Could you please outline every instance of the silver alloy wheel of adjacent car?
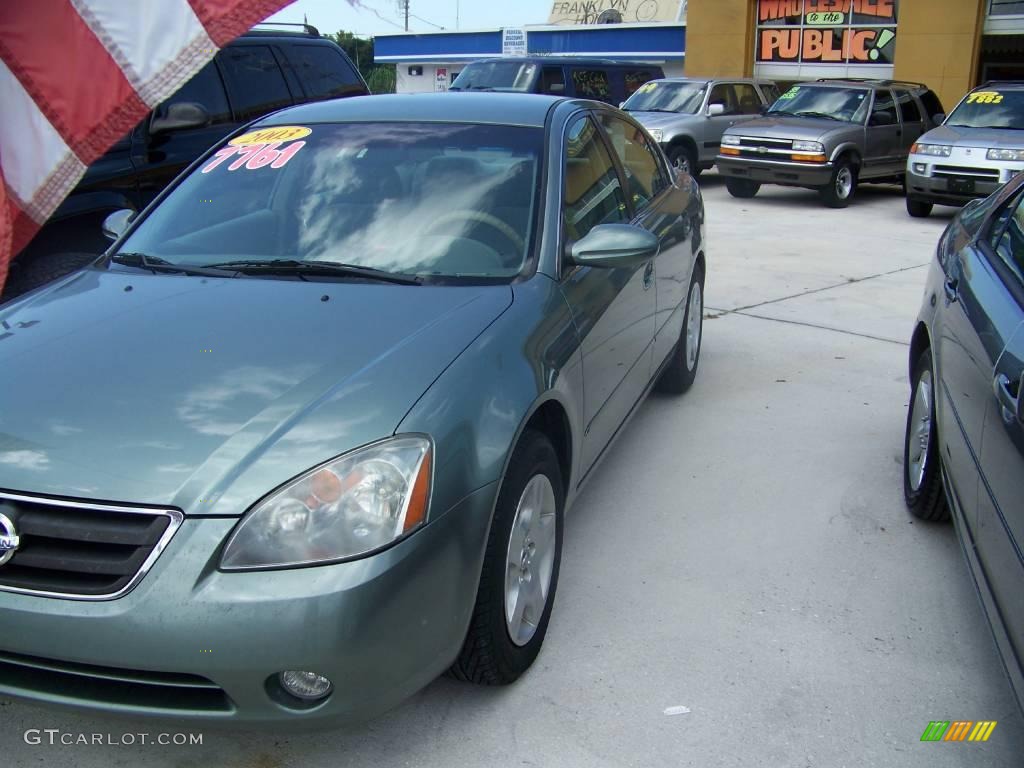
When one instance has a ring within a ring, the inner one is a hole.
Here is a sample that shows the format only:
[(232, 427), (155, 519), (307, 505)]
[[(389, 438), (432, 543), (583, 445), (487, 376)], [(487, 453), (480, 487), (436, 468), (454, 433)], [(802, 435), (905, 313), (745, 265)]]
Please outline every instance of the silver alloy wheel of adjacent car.
[(835, 180), (835, 190), (837, 198), (841, 200), (845, 200), (850, 197), (854, 185), (853, 172), (848, 165), (838, 169)]
[(686, 360), (687, 370), (693, 371), (696, 364), (700, 346), (702, 327), (702, 288), (699, 282), (694, 281), (692, 285), (690, 299), (688, 303), (688, 312), (686, 320)]
[(533, 638), (549, 598), (556, 546), (556, 502), (552, 484), (545, 474), (537, 474), (530, 479), (519, 499), (507, 549), (504, 605), (506, 624), (510, 638), (515, 645), (524, 646)]
[(678, 173), (683, 173), (690, 174), (691, 170), (688, 153), (684, 150), (675, 154), (672, 160), (672, 165), (677, 172)]
[(927, 457), (932, 425), (932, 371), (923, 371), (914, 394), (911, 419), (911, 428), (907, 430), (907, 453), (908, 461), (907, 474), (912, 491), (920, 490), (927, 466)]

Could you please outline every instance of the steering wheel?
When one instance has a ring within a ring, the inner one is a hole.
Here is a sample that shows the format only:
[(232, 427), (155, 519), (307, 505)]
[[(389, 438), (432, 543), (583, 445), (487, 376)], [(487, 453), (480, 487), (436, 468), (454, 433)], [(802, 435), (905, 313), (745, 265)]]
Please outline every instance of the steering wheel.
[(487, 225), (501, 233), (521, 254), (525, 247), (525, 243), (522, 237), (509, 225), (494, 215), (469, 209), (456, 209), (445, 214), (436, 219), (427, 227), (424, 234), (429, 234), (435, 230), (453, 222), (474, 222)]

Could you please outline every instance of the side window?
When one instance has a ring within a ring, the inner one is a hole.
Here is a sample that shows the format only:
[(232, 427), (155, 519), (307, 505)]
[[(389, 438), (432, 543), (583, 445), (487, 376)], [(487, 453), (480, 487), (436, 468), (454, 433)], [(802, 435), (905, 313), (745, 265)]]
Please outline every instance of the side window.
[(722, 104), (725, 115), (734, 114), (737, 108), (733, 87), (731, 84), (720, 84), (713, 86), (707, 105), (718, 104)]
[(559, 66), (546, 66), (542, 68), (540, 93), (545, 94), (559, 95), (565, 93), (565, 81), (563, 68)]
[(668, 186), (667, 180), (655, 155), (649, 146), (645, 134), (629, 122), (610, 114), (601, 113), (599, 118), (624, 169), (626, 178), (627, 194), (632, 199), (635, 209), (642, 209), (651, 199)]
[(737, 100), (738, 114), (751, 115), (759, 114), (761, 103), (753, 84), (742, 83), (738, 83), (733, 86)]
[(227, 46), (217, 57), (222, 67), (237, 119), (245, 122), (291, 104), (292, 100), (283, 76), (268, 46)]
[(931, 121), (935, 115), (945, 112), (942, 105), (936, 94), (930, 90), (926, 90), (919, 95), (921, 102), (925, 109), (926, 115)]
[(917, 123), (922, 121), (922, 117), (916, 102), (908, 91), (896, 90), (896, 95), (901, 117), (904, 123)]
[(611, 158), (592, 119), (583, 116), (571, 125), (568, 131), (565, 149), (565, 181), (563, 207), (566, 235), (571, 240), (577, 240), (583, 237), (595, 226), (608, 223), (625, 223), (629, 219), (624, 193), (621, 187), (619, 178)]
[(1024, 196), (1018, 195), (1008, 208), (1009, 216), (1001, 216), (991, 240), (996, 254), (1009, 269), (1020, 284), (1024, 289)]
[(624, 73), (624, 94), (626, 99), (644, 84), (656, 78), (655, 73), (649, 70), (626, 70)]
[(197, 103), (204, 107), (211, 117), (211, 124), (223, 123), (230, 120), (230, 110), (222, 82), (215, 65), (211, 62), (205, 66), (190, 80), (180, 89), (155, 109), (155, 114), (159, 117), (165, 116), (167, 107), (176, 103), (188, 102)]
[(323, 45), (293, 45), (286, 48), (286, 53), (294, 68), (306, 93), (314, 100), (333, 98), (349, 95), (360, 95), (366, 92), (353, 69), (340, 52), (329, 46)]
[(582, 98), (592, 99), (605, 102), (609, 101), (611, 93), (608, 74), (605, 70), (587, 69), (573, 69), (571, 74), (576, 95)]
[(898, 118), (896, 117), (894, 100), (890, 91), (880, 89), (875, 92), (875, 97), (869, 121), (869, 126), (878, 126), (893, 125), (898, 123)]

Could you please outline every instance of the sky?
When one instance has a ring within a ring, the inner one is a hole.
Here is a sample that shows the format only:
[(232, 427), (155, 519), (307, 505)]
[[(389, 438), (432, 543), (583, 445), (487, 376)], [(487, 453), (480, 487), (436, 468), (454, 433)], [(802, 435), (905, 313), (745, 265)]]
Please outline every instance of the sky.
[[(483, 29), (547, 23), (553, 0), (516, 0), (509, 2), (490, 0), (410, 0), (410, 31), (424, 32), (437, 31), (439, 26), (452, 30), (456, 30), (456, 13), (458, 7), (458, 28), (462, 30)], [(403, 20), (397, 0), (302, 0), (298, 0), (272, 16), (267, 21), (302, 23), (304, 13), (309, 23), (325, 34), (344, 30), (364, 36), (403, 31)]]

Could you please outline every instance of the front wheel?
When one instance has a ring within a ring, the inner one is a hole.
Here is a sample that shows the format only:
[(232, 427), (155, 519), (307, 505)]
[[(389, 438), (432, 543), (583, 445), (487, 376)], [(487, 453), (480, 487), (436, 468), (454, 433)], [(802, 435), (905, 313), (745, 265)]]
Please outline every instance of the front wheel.
[(656, 388), (660, 391), (675, 394), (686, 392), (692, 385), (696, 377), (700, 354), (702, 335), (704, 271), (699, 265), (695, 271), (685, 309), (683, 325), (678, 342), (671, 353), (670, 361), (656, 384)]
[(701, 170), (698, 165), (694, 151), (685, 145), (676, 145), (669, 150), (668, 157), (670, 162), (677, 173), (686, 173), (695, 179), (699, 177)]
[(934, 400), (936, 391), (933, 375), (931, 350), (925, 350), (917, 360), (912, 377), (913, 384), (906, 425), (903, 468), (903, 479), (905, 503), (914, 516), (927, 521), (949, 520), (949, 511), (942, 483)]
[(760, 183), (745, 179), (733, 177), (726, 177), (726, 186), (730, 195), (736, 198), (743, 199), (753, 198), (758, 192), (760, 188)]
[(562, 543), (564, 492), (558, 459), (550, 441), (541, 433), (527, 429), (515, 449), (500, 491), (488, 539), (475, 607), (463, 648), (449, 672), (456, 679), (483, 684), (498, 685), (511, 683), (530, 667), (540, 650), (549, 621), (558, 578)]
[(844, 159), (838, 161), (835, 166), (829, 183), (819, 190), (822, 200), (826, 206), (833, 208), (844, 208), (848, 206), (854, 195), (857, 183), (856, 170), (850, 161)]
[(915, 200), (908, 197), (906, 200), (906, 208), (909, 215), (916, 218), (925, 218), (929, 216), (933, 208), (933, 204), (931, 203)]

